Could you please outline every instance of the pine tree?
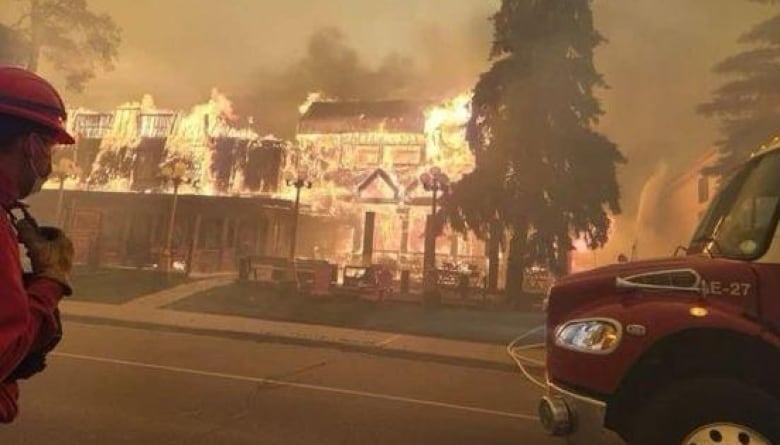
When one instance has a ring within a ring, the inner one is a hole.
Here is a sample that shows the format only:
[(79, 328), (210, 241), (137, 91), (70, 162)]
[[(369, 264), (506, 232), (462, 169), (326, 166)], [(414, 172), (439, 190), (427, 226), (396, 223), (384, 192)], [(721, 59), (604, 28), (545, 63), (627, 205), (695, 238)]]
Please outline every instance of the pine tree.
[[(706, 171), (719, 177), (727, 174), (731, 169), (749, 156), (751, 152), (780, 134), (780, 13), (757, 25), (740, 37), (739, 42), (746, 46), (745, 50), (724, 60), (715, 66), (714, 71), (732, 78), (715, 91), (712, 100), (700, 106), (698, 111), (704, 115), (720, 119), (723, 138), (716, 143), (721, 155), (718, 163)], [(755, 2), (767, 4), (780, 4), (780, 0), (750, 0)]]
[(472, 230), (485, 239), (495, 224), (510, 237), (506, 292), (513, 296), (521, 294), (524, 269), (531, 264), (547, 265), (557, 272), (565, 271), (574, 238), (582, 237), (591, 248), (601, 247), (607, 240), (610, 221), (608, 212), (619, 213), (619, 189), (616, 177), (616, 165), (625, 161), (616, 145), (593, 129), (603, 111), (593, 91), (606, 85), (593, 63), (594, 48), (605, 41), (594, 27), (590, 0), (503, 0), (500, 10), (493, 16), (495, 30), (491, 58), (494, 62), (490, 70), (482, 75), (475, 88), (472, 106), (473, 114), (467, 130), (470, 147), (476, 158), (476, 169), (456, 184), (445, 202), (444, 217), (458, 231)]
[(78, 91), (82, 90), (87, 82), (93, 78), (99, 68), (112, 69), (118, 54), (118, 48), (121, 41), (121, 31), (109, 15), (95, 13), (89, 10), (86, 0), (18, 0), (24, 3), (23, 13), (13, 27), (25, 38), (28, 54), (26, 66), (33, 71), (38, 71), (41, 57), (45, 57), (56, 69), (64, 74), (68, 87)]

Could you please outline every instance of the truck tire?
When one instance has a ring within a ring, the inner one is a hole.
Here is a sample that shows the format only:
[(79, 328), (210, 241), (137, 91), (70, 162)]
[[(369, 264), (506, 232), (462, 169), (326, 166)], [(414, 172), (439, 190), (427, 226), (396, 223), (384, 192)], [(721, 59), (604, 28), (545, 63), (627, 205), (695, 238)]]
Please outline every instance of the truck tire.
[(631, 445), (701, 445), (713, 444), (734, 445), (780, 445), (780, 401), (762, 390), (736, 380), (719, 378), (707, 378), (678, 382), (665, 389), (640, 410), (630, 441)]

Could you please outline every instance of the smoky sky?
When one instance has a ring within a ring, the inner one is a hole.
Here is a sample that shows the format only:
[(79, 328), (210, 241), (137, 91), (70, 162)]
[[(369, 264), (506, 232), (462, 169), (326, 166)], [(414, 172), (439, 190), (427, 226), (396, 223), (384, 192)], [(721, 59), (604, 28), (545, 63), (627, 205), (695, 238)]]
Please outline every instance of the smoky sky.
[[(343, 99), (376, 99), (391, 98), (436, 99), (472, 86), (487, 67), (492, 30), (488, 17), (498, 8), (499, 0), (225, 0), (88, 0), (93, 9), (111, 14), (125, 32), (116, 71), (99, 74), (83, 94), (65, 93), (70, 105), (107, 109), (150, 92), (162, 108), (184, 108), (206, 100), (213, 86), (219, 88), (232, 98), (241, 114), (254, 116), (260, 130), (290, 136), (294, 130), (297, 108), (309, 91), (320, 90)], [(598, 127), (618, 144), (630, 162), (620, 170), (625, 218), (633, 216), (641, 187), (658, 164), (665, 161), (674, 172), (712, 146), (718, 136), (716, 122), (697, 115), (695, 109), (725, 80), (712, 72), (712, 66), (739, 49), (738, 36), (778, 9), (742, 0), (594, 0), (595, 24), (608, 41), (597, 50), (596, 66), (611, 88), (598, 93), (606, 113)], [(0, 1), (0, 22), (10, 23), (14, 8), (9, 1)]]

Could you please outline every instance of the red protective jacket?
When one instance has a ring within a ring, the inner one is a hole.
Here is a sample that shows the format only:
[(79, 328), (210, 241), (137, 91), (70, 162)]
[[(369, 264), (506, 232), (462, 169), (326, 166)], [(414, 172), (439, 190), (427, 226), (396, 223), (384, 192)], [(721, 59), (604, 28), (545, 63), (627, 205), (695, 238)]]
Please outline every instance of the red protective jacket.
[[(18, 410), (17, 402), (19, 394), (17, 381), (6, 381), (8, 376), (16, 367), (29, 351), (42, 348), (52, 340), (58, 331), (57, 319), (54, 313), (62, 294), (62, 287), (56, 282), (43, 278), (29, 280), (24, 284), (18, 243), (15, 231), (5, 211), (0, 209), (0, 408), (0, 422), (8, 423), (16, 417)], [(0, 206), (6, 209), (18, 199), (18, 194), (10, 180), (0, 172)]]

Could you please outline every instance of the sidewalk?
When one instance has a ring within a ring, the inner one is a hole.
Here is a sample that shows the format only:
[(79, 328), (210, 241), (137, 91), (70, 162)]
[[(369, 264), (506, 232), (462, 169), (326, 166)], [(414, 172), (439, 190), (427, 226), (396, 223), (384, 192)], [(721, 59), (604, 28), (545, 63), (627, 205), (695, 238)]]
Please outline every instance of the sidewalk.
[[(507, 354), (505, 345), (478, 343), (370, 330), (365, 330), (280, 321), (274, 321), (231, 315), (224, 315), (188, 312), (165, 308), (196, 293), (226, 284), (226, 278), (215, 278), (182, 285), (133, 300), (123, 304), (108, 304), (66, 300), (60, 305), (66, 319), (104, 321), (135, 325), (151, 326), (202, 333), (238, 336), (254, 339), (301, 343), (363, 351), (371, 353), (395, 354), (405, 356), (424, 356), (431, 359), (446, 360), (505, 369), (514, 369), (515, 363)], [(540, 349), (531, 353), (541, 361), (544, 354)]]

